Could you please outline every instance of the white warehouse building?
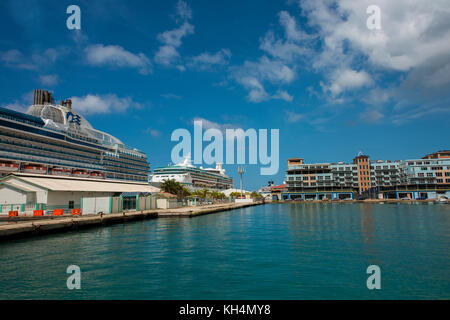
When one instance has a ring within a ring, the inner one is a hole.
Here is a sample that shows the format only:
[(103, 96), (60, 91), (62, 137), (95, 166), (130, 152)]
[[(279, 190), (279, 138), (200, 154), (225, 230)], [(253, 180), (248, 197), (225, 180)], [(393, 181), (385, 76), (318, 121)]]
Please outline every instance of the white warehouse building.
[[(34, 210), (40, 209), (48, 211), (56, 209), (62, 209), (68, 213), (73, 209), (81, 209), (83, 213), (96, 213), (95, 206), (91, 209), (93, 202), (103, 203), (101, 211), (105, 213), (117, 212), (123, 210), (143, 210), (152, 208), (152, 196), (161, 190), (146, 183), (132, 182), (120, 182), (116, 180), (95, 179), (20, 173), (13, 173), (0, 180), (0, 214), (6, 214), (10, 211), (17, 211), (26, 214), (32, 214)], [(87, 208), (94, 212), (86, 212)]]

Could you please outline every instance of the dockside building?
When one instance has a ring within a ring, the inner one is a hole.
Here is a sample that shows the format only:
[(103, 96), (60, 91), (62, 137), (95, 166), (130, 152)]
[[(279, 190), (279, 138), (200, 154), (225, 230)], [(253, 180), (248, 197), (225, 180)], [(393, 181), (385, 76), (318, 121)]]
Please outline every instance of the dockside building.
[(407, 160), (385, 161), (381, 160), (371, 161), (369, 156), (360, 154), (354, 158), (352, 163), (305, 163), (302, 158), (294, 158), (288, 159), (288, 168), (286, 172), (287, 191), (281, 194), (281, 200), (289, 199), (294, 200), (300, 199), (304, 200), (374, 198), (405, 198), (418, 199), (434, 198), (440, 195), (450, 196), (450, 151), (439, 151), (416, 160)]

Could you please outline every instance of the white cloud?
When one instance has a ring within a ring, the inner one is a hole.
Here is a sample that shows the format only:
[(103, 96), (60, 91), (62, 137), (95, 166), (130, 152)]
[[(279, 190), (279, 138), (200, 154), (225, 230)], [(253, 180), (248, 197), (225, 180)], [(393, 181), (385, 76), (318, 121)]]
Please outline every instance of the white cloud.
[(148, 128), (144, 130), (144, 132), (156, 138), (161, 136), (162, 134), (162, 132), (156, 129), (154, 129)]
[(32, 63), (27, 59), (25, 57), (19, 50), (13, 49), (5, 52), (1, 52), (0, 54), (0, 58), (3, 64), (7, 67), (28, 70), (33, 70), (37, 69), (37, 66)]
[(289, 123), (294, 123), (299, 121), (303, 119), (305, 115), (297, 113), (291, 111), (285, 110), (286, 117), (286, 121)]
[(6, 108), (21, 112), (26, 112), (31, 105), (32, 105), (34, 91), (31, 91), (24, 94), (18, 99), (11, 103), (2, 105), (0, 106)]
[(179, 0), (176, 5), (176, 16), (183, 20), (188, 20), (192, 18), (192, 11), (188, 4), (185, 2), (181, 0)]
[(172, 46), (162, 46), (160, 47), (155, 55), (154, 60), (157, 63), (168, 66), (177, 61), (180, 56), (176, 48)]
[(140, 73), (145, 75), (151, 73), (151, 63), (149, 58), (143, 53), (134, 54), (117, 45), (112, 45), (94, 44), (85, 48), (85, 52), (88, 63), (92, 65), (99, 66), (126, 67), (134, 68), (138, 69)]
[(331, 77), (331, 83), (327, 89), (333, 94), (331, 95), (336, 96), (340, 94), (344, 91), (350, 89), (355, 89), (374, 84), (369, 74), (363, 70), (358, 72), (358, 71), (347, 69), (343, 70), (336, 70)]
[(228, 49), (222, 49), (217, 52), (213, 54), (209, 53), (210, 52), (205, 52), (197, 56), (191, 58), (187, 65), (191, 68), (196, 68), (202, 70), (206, 70), (210, 69), (213, 65), (224, 65), (228, 64), (231, 56), (231, 51)]
[(59, 76), (56, 74), (50, 74), (48, 75), (43, 75), (39, 77), (40, 81), (41, 84), (47, 86), (52, 86), (56, 85), (59, 81)]
[(114, 94), (107, 94), (101, 95), (95, 94), (90, 94), (80, 97), (72, 97), (72, 102), (74, 109), (85, 115), (92, 114), (104, 114), (116, 112), (123, 112), (130, 108), (142, 108), (141, 104), (133, 101), (130, 97), (121, 98)]
[(279, 90), (277, 94), (272, 95), (267, 92), (263, 84), (264, 81), (276, 85), (289, 84), (295, 79), (295, 72), (288, 66), (282, 62), (277, 60), (272, 60), (265, 56), (264, 56), (255, 62), (246, 60), (242, 66), (230, 68), (230, 76), (236, 81), (249, 91), (247, 97), (249, 101), (257, 103), (271, 99), (281, 99), (291, 101), (291, 97), (283, 90)]
[(363, 121), (365, 122), (372, 123), (377, 122), (385, 117), (384, 114), (377, 110), (365, 110), (364, 112), (359, 114), (359, 118)]
[(168, 45), (176, 48), (180, 46), (182, 43), (181, 41), (183, 37), (194, 33), (194, 27), (190, 23), (186, 22), (179, 27), (175, 29), (163, 32), (157, 36), (158, 40), (166, 45)]
[[(422, 110), (426, 105), (429, 110), (418, 111), (408, 118), (415, 119), (426, 114), (435, 114), (448, 108), (450, 78), (448, 70), (450, 70), (450, 1), (395, 0), (380, 0), (375, 3), (370, 0), (351, 1), (347, 0), (318, 0), (298, 2), (303, 14), (308, 22), (308, 27), (312, 29), (319, 40), (316, 47), (320, 48), (316, 53), (309, 56), (309, 65), (324, 76), (326, 83), (323, 88), (332, 95), (351, 92), (364, 86), (374, 86), (368, 97), (356, 97), (367, 103), (374, 101), (381, 103), (396, 101), (395, 111), (400, 108), (407, 108), (415, 110), (415, 106), (421, 105)], [(366, 21), (369, 16), (366, 12), (367, 6), (375, 4), (381, 9), (381, 30), (369, 30), (366, 25)], [(341, 78), (336, 75), (339, 70), (359, 70), (357, 74), (347, 73), (346, 77)]]
[(304, 32), (300, 29), (298, 28), (296, 20), (286, 11), (281, 11), (279, 14), (279, 20), (280, 24), (284, 27), (287, 40), (295, 41), (298, 42), (305, 39), (309, 38), (309, 36)]
[(291, 95), (286, 91), (282, 90), (278, 90), (277, 94), (275, 95), (274, 96), (275, 99), (281, 99), (289, 102), (293, 101), (293, 96)]
[(181, 19), (182, 24), (177, 28), (159, 33), (157, 38), (162, 44), (157, 51), (154, 58), (155, 62), (167, 66), (174, 66), (181, 71), (185, 70), (184, 66), (178, 63), (180, 59), (180, 55), (178, 49), (182, 44), (182, 39), (187, 36), (194, 33), (194, 26), (187, 21), (192, 18), (192, 11), (185, 1), (177, 1), (176, 10), (176, 16)]
[(249, 92), (247, 98), (253, 102), (259, 102), (271, 99), (281, 99), (287, 101), (292, 101), (293, 97), (284, 90), (280, 89), (274, 94), (269, 94), (264, 87), (266, 82), (277, 86), (288, 85), (296, 79), (297, 58), (307, 55), (311, 51), (308, 47), (312, 38), (299, 28), (295, 19), (286, 11), (281, 11), (278, 16), (280, 24), (284, 31), (284, 37), (277, 38), (272, 30), (269, 30), (260, 41), (260, 49), (266, 53), (255, 61), (245, 61), (242, 66), (230, 68), (231, 77), (246, 88)]
[(3, 64), (5, 66), (10, 68), (28, 70), (38, 70), (40, 67), (52, 64), (63, 54), (64, 54), (68, 51), (63, 47), (58, 49), (50, 48), (38, 53), (34, 53), (29, 56), (24, 55), (22, 52), (16, 49), (12, 49), (4, 52), (0, 52), (0, 60)]
[(272, 60), (265, 56), (262, 56), (259, 60), (255, 62), (251, 61), (245, 61), (243, 65), (239, 67), (235, 67), (231, 68), (232, 73), (232, 77), (240, 81), (239, 79), (244, 78), (252, 77), (262, 81), (266, 80), (272, 83), (290, 83), (294, 80), (295, 76), (295, 72), (288, 66), (282, 62), (276, 60)]
[(166, 94), (161, 94), (161, 97), (168, 99), (173, 99), (180, 100), (183, 98), (180, 96), (172, 93), (168, 93)]

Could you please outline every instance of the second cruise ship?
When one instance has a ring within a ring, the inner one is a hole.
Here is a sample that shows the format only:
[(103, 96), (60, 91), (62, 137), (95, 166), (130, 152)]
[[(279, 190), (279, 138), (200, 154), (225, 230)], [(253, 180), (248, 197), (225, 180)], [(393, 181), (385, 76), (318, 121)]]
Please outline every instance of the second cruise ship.
[(0, 178), (12, 172), (20, 172), (106, 179), (113, 179), (148, 182), (149, 166), (145, 153), (127, 146), (114, 136), (93, 128), (89, 122), (72, 108), (72, 101), (67, 99), (58, 105), (54, 103), (52, 93), (44, 90), (35, 90), (33, 101), (26, 114), (0, 107)]
[(166, 180), (174, 180), (183, 184), (192, 190), (202, 189), (204, 188), (212, 190), (221, 191), (228, 189), (233, 188), (233, 179), (225, 174), (225, 169), (223, 169), (221, 164), (217, 164), (215, 168), (198, 168), (192, 165), (190, 158), (186, 157), (182, 163), (161, 168), (155, 168), (154, 173), (151, 179), (151, 184), (158, 185)]

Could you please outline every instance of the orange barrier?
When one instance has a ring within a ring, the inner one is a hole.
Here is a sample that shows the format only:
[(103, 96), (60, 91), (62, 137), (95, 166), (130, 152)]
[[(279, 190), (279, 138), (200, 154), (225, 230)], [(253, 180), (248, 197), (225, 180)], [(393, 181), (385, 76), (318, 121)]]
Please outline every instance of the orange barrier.
[(72, 209), (72, 215), (81, 215), (81, 209)]
[(11, 217), (17, 217), (18, 215), (18, 211), (9, 211), (9, 212), (8, 216)]
[(33, 216), (43, 216), (43, 210), (34, 210), (33, 212)]
[(63, 215), (63, 209), (54, 209), (53, 212), (53, 216), (56, 216)]

